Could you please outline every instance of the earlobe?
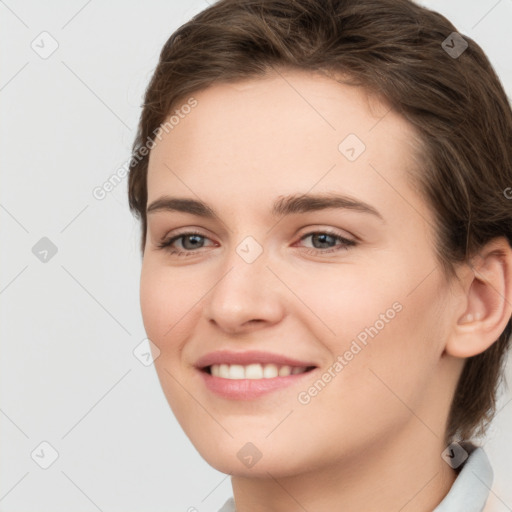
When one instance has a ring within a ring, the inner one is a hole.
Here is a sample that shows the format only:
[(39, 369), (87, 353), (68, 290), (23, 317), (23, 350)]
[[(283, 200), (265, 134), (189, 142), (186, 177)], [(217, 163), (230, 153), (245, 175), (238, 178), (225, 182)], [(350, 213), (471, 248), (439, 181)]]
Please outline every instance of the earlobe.
[(469, 266), (471, 270), (467, 275), (466, 282), (465, 310), (455, 318), (451, 334), (446, 344), (445, 352), (455, 357), (465, 358), (471, 357), (483, 352), (495, 342), (505, 329), (512, 314), (512, 249), (505, 238), (497, 238), (488, 243), (471, 262)]

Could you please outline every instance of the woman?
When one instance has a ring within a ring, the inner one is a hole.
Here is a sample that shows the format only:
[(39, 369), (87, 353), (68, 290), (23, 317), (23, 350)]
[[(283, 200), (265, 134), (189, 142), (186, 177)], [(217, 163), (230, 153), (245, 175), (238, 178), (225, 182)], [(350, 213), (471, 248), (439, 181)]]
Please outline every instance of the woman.
[(221, 510), (242, 512), (279, 511), (483, 511), (494, 476), (484, 451), (475, 441), (492, 419), (500, 376), (512, 328), (512, 193), (512, 112), (500, 82), (480, 47), (443, 17), (407, 0), (220, 0), (177, 30), (165, 45), (145, 98), (129, 176), (129, 205), (142, 221), (141, 307), (145, 328), (156, 355), (155, 365), (163, 389), (176, 418), (203, 458), (215, 468), (231, 476), (234, 497)]

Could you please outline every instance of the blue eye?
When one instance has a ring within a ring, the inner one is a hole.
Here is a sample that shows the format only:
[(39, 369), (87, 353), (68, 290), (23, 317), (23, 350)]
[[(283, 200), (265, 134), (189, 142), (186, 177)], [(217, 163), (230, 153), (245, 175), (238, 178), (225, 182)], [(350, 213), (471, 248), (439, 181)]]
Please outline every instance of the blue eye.
[[(162, 241), (157, 244), (158, 248), (166, 250), (169, 254), (178, 256), (178, 257), (194, 255), (205, 247), (205, 241), (210, 239), (198, 232), (191, 232), (182, 233)], [(309, 254), (318, 255), (335, 252), (342, 250), (347, 250), (349, 247), (357, 245), (356, 241), (345, 238), (332, 231), (327, 230), (325, 231), (316, 231), (305, 234), (299, 239), (302, 241), (310, 237), (314, 246), (319, 243), (320, 247), (307, 248), (306, 252)], [(180, 241), (182, 249), (174, 246), (174, 243)]]
[[(302, 237), (301, 236), (301, 241), (311, 237), (314, 246), (316, 242), (324, 246), (319, 248), (313, 247), (313, 251), (307, 251), (312, 254), (321, 253), (329, 253), (340, 250), (348, 249), (348, 247), (356, 245), (355, 241), (347, 239), (333, 232), (327, 231), (310, 232)], [(340, 242), (341, 244), (337, 247), (329, 244), (335, 243)], [(330, 249), (328, 250), (321, 250), (323, 249)], [(327, 244), (327, 247), (324, 245)]]
[[(195, 254), (196, 250), (203, 248), (204, 240), (208, 238), (197, 232), (186, 232), (173, 237), (167, 240), (161, 241), (158, 245), (159, 248), (164, 249), (171, 254), (176, 254), (180, 256), (182, 255)], [(180, 239), (182, 246), (185, 250), (184, 251), (174, 248), (173, 244)]]

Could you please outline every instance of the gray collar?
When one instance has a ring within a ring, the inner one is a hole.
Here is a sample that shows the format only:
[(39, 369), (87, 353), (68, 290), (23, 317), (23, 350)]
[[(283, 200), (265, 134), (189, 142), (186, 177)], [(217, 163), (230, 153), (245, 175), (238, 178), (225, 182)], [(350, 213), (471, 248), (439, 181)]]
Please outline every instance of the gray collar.
[(488, 458), (482, 447), (476, 446), (470, 442), (460, 442), (459, 444), (469, 453), (469, 457), (467, 458), (449, 492), (433, 512), (482, 512), (488, 499), (494, 476), (493, 471)]

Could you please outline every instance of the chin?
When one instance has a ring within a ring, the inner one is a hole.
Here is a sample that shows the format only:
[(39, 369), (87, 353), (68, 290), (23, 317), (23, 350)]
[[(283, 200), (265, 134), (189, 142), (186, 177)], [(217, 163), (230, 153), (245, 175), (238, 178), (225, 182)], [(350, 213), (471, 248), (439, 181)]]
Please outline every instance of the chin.
[(208, 443), (207, 439), (204, 446), (193, 443), (200, 455), (211, 467), (225, 474), (236, 476), (259, 478), (268, 478), (269, 474), (277, 478), (287, 477), (296, 474), (308, 466), (307, 461), (303, 459), (289, 456), (297, 453), (297, 450), (281, 446), (279, 451), (270, 446), (257, 446), (246, 441), (241, 442), (236, 439), (230, 439), (223, 443)]

